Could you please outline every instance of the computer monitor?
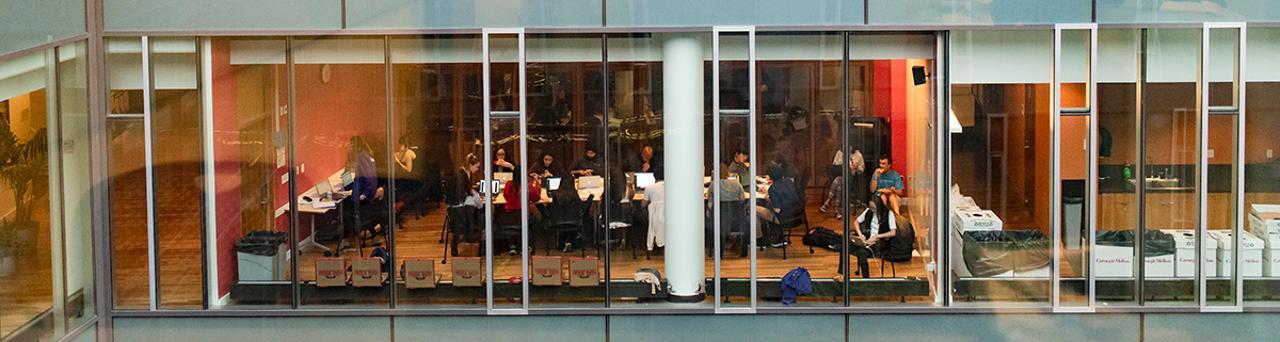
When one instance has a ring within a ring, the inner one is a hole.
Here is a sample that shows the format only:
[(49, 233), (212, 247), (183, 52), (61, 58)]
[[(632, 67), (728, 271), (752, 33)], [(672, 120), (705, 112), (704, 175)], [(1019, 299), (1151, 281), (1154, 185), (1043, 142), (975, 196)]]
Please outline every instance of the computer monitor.
[(635, 173), (636, 183), (636, 188), (643, 189), (647, 187), (656, 183), (656, 178), (654, 173)]
[(552, 178), (547, 178), (547, 187), (548, 191), (556, 191), (560, 188), (561, 178), (557, 177), (550, 177)]

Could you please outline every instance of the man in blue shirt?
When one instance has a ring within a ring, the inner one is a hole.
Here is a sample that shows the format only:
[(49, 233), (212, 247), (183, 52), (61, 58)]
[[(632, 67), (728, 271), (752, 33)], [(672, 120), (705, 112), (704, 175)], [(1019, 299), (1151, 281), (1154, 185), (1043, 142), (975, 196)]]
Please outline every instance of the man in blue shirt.
[(903, 177), (897, 172), (891, 169), (891, 158), (886, 155), (879, 158), (879, 166), (875, 171), (870, 185), (873, 193), (881, 198), (884, 203), (888, 204), (890, 209), (895, 213), (901, 215), (899, 208), (899, 199), (904, 188)]

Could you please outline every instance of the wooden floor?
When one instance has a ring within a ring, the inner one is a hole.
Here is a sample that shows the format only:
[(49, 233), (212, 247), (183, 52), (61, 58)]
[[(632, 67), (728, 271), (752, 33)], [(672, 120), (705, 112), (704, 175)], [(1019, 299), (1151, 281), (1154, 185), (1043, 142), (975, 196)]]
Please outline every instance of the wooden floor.
[(51, 310), (53, 302), (51, 255), (49, 246), (51, 242), (50, 236), (48, 199), (32, 200), (35, 205), (33, 217), (39, 226), (31, 232), (30, 240), (15, 248), (14, 254), (15, 272), (9, 275), (0, 277), (0, 337), (4, 337), (27, 323), (45, 311)]
[[(161, 259), (159, 270), (161, 308), (197, 308), (201, 306), (199, 216), (182, 213), (198, 212), (198, 208), (188, 208), (179, 204), (176, 208), (158, 209), (161, 213), (170, 213), (167, 226), (158, 229)], [(140, 203), (122, 203), (116, 200), (115, 263), (117, 304), (123, 307), (145, 308), (149, 302), (146, 258), (145, 217), (134, 214)], [(838, 279), (838, 253), (818, 248), (812, 255), (801, 241), (802, 229), (795, 229), (788, 250), (788, 258), (784, 261), (781, 249), (770, 248), (758, 251), (758, 273), (761, 278), (779, 278), (796, 267), (805, 267), (814, 279)], [(421, 218), (409, 217), (395, 234), (397, 258), (397, 265), (407, 258), (434, 258), (437, 263), (437, 272), (449, 280), (452, 261), (447, 264), (438, 264), (445, 251), (440, 241), (444, 210), (436, 209)], [(615, 279), (630, 279), (639, 268), (654, 268), (664, 272), (664, 261), (661, 251), (656, 251), (646, 258), (643, 250), (636, 251), (636, 258), (632, 257), (632, 249), (612, 251), (610, 275)], [(821, 195), (815, 190), (808, 193), (810, 225), (826, 227), (838, 231), (842, 230), (842, 223), (830, 214), (817, 212)], [(520, 255), (499, 254), (494, 257), (494, 279), (506, 279), (521, 275)], [(749, 278), (749, 259), (726, 253), (722, 260), (721, 276), (731, 278)], [(894, 265), (893, 271), (886, 265), (884, 273), (894, 273), (898, 277), (913, 277), (928, 278), (923, 257), (918, 255), (912, 262)], [(315, 280), (314, 259), (323, 256), (321, 249), (309, 248), (300, 254), (298, 262), (300, 281)], [(888, 277), (892, 274), (881, 274), (879, 260), (872, 259), (870, 263), (871, 277)], [(460, 244), (460, 255), (473, 257), (476, 253), (477, 244)], [(707, 277), (714, 275), (713, 259), (705, 258), (704, 263)], [(552, 248), (551, 255), (579, 256), (581, 252), (576, 250), (566, 254)], [(352, 249), (343, 252), (343, 257), (358, 257), (360, 251)], [(541, 255), (545, 252), (539, 237), (534, 255)], [(599, 251), (588, 247), (586, 255), (600, 257)], [(918, 228), (917, 235), (924, 236), (925, 230)], [(605, 265), (601, 261), (601, 275)]]

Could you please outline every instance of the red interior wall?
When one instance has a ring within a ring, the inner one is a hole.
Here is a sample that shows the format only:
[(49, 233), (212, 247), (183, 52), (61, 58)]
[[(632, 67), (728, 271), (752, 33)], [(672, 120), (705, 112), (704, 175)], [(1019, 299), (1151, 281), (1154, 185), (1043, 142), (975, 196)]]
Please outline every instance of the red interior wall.
[[(912, 80), (909, 76), (910, 71), (905, 60), (878, 60), (872, 62), (872, 107), (874, 116), (884, 118), (888, 122), (890, 129), (891, 148), (890, 155), (894, 164), (893, 169), (903, 174), (908, 169), (906, 128), (907, 120), (906, 88)], [(867, 163), (869, 168), (875, 168), (878, 156), (866, 156)], [(909, 184), (903, 183), (905, 187), (909, 188)], [(905, 188), (902, 196), (906, 195)]]
[(242, 222), (240, 214), (241, 202), (239, 163), (240, 158), (238, 116), (236, 109), (236, 86), (234, 70), (230, 65), (229, 40), (214, 40), (212, 44), (211, 63), (212, 82), (213, 136), (215, 165), (216, 213), (216, 237), (218, 282), (217, 287), (219, 296), (226, 295), (238, 275), (235, 258), (234, 244), (241, 236)]

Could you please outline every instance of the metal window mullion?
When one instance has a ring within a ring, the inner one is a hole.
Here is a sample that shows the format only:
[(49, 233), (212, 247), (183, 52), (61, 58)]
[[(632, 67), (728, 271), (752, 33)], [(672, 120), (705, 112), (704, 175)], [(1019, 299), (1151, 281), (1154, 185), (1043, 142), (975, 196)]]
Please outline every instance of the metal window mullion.
[(1061, 182), (1060, 160), (1061, 148), (1061, 131), (1059, 94), (1061, 86), (1060, 67), (1061, 69), (1061, 46), (1062, 27), (1054, 28), (1053, 34), (1051, 80), (1051, 91), (1049, 95), (1051, 113), (1050, 114), (1051, 147), (1050, 164), (1050, 183), (1049, 191), (1050, 219), (1051, 257), (1051, 306), (1056, 309), (1060, 306), (1061, 252), (1061, 197), (1056, 195), (1060, 192)]
[[(1235, 193), (1235, 233), (1237, 245), (1242, 238), (1245, 221), (1246, 209), (1244, 199), (1245, 185), (1244, 181), (1245, 173), (1245, 152), (1246, 132), (1245, 128), (1246, 112), (1246, 93), (1247, 83), (1245, 78), (1247, 62), (1247, 26), (1242, 24), (1238, 28), (1238, 45), (1236, 77), (1237, 84), (1236, 101), (1239, 111), (1236, 122), (1235, 153), (1234, 159), (1236, 176)], [(1235, 284), (1235, 292), (1236, 306), (1242, 310), (1244, 305), (1244, 282), (1243, 277), (1238, 277)], [(1236, 250), (1238, 254), (1240, 249), (1238, 245)], [(1266, 239), (1266, 235), (1259, 238)]]
[[(518, 60), (519, 116), (521, 172), (513, 177), (527, 177), (528, 171), (527, 127), (526, 92), (526, 54), (525, 35), (523, 29), (520, 29), (517, 35), (518, 43)], [(528, 184), (520, 188), (521, 198), (521, 260), (522, 280), (529, 280), (529, 273), (528, 214), (530, 207), (528, 199)], [(529, 306), (529, 281), (521, 281), (522, 295), (522, 308), (527, 313)]]
[[(397, 220), (394, 205), (396, 197), (397, 167), (388, 166), (388, 183), (384, 210), (391, 216), (385, 223), (389, 226), (384, 228), (386, 232), (387, 251), (391, 266), (389, 274), (391, 287), (389, 308), (395, 309), (397, 305), (398, 295), (396, 277), (397, 252), (394, 244)], [(394, 158), (393, 148), (398, 148), (398, 142), (395, 138), (394, 99), (394, 78), (390, 47), (390, 36), (383, 36), (383, 55), (385, 86), (384, 90), (386, 106), (385, 122), (387, 143), (384, 151), (387, 157)]]
[(721, 289), (721, 261), (720, 222), (721, 216), (718, 190), (720, 186), (720, 134), (720, 87), (719, 83), (720, 75), (720, 28), (713, 28), (712, 42), (712, 112), (712, 121), (713, 130), (712, 134), (713, 146), (712, 181), (708, 196), (712, 203), (712, 221), (713, 231), (712, 235), (713, 245), (713, 273), (714, 289), (713, 308), (718, 312), (721, 308), (721, 299), (723, 295)]
[(490, 44), (490, 32), (486, 29), (482, 34), (482, 80), (483, 126), (482, 163), (484, 167), (484, 181), (481, 185), (485, 209), (484, 220), (485, 271), (486, 275), (485, 283), (486, 309), (490, 312), (494, 310), (493, 299), (492, 244), (492, 203), (490, 186), (491, 182), (491, 163), (487, 162), (490, 158), (491, 130), (491, 92), (491, 84), (490, 75), (491, 71)]
[[(50, 239), (51, 275), (52, 313), (58, 317), (64, 317), (65, 301), (67, 297), (66, 285), (66, 235), (64, 201), (63, 175), (61, 170), (62, 158), (60, 151), (62, 105), (61, 107), (60, 47), (46, 49), (46, 106), (52, 111), (47, 111), (45, 118), (46, 126), (46, 153), (50, 156), (46, 161), (49, 176), (46, 181), (49, 189), (48, 199), (50, 207)], [(54, 334), (66, 332), (65, 319), (54, 319)]]
[(201, 309), (210, 309), (210, 303), (218, 298), (209, 295), (211, 288), (216, 294), (217, 286), (210, 287), (210, 276), (217, 277), (216, 272), (209, 272), (210, 260), (208, 251), (217, 251), (216, 246), (210, 246), (211, 241), (216, 244), (216, 237), (208, 234), (216, 232), (215, 225), (210, 224), (215, 217), (216, 209), (215, 173), (213, 160), (211, 99), (203, 96), (207, 90), (211, 94), (212, 90), (203, 84), (207, 79), (204, 73), (209, 70), (203, 67), (205, 59), (211, 56), (203, 49), (208, 38), (197, 37), (193, 39), (196, 56), (195, 84), (197, 88), (200, 103), (198, 115), (200, 122), (200, 147), (202, 154), (199, 162), (204, 174), (201, 178), (205, 185), (200, 191), (201, 204), (200, 247), (200, 269), (205, 271), (201, 273)]
[[(1197, 105), (1198, 111), (1197, 144), (1197, 195), (1198, 214), (1197, 223), (1197, 251), (1202, 250), (1207, 238), (1207, 184), (1206, 180), (1208, 176), (1207, 168), (1208, 158), (1207, 154), (1208, 122), (1208, 80), (1210, 29), (1207, 24), (1201, 27), (1201, 44), (1197, 75)], [(1199, 307), (1202, 311), (1207, 307), (1206, 288), (1207, 280), (1202, 266), (1197, 271), (1197, 294)], [(1233, 264), (1238, 263), (1238, 260), (1232, 260)], [(1196, 260), (1201, 260), (1202, 256)]]
[(1089, 162), (1087, 180), (1087, 197), (1086, 201), (1088, 245), (1084, 255), (1084, 261), (1080, 263), (1087, 278), (1088, 306), (1092, 309), (1096, 307), (1096, 278), (1092, 268), (1097, 234), (1098, 180), (1099, 139), (1099, 114), (1097, 96), (1097, 67), (1098, 45), (1098, 27), (1094, 23), (1090, 29), (1089, 76), (1088, 90), (1089, 118)]
[(153, 153), (153, 129), (152, 125), (153, 113), (153, 99), (152, 78), (150, 60), (150, 42), (148, 36), (141, 37), (142, 77), (144, 116), (143, 124), (144, 130), (144, 158), (147, 221), (147, 246), (149, 290), (149, 310), (154, 311), (158, 309), (159, 292), (158, 269), (158, 239), (156, 227), (154, 158)]
[[(757, 88), (756, 32), (754, 26), (749, 28), (748, 35), (748, 73), (749, 79), (748, 94), (748, 120), (751, 126), (747, 140), (749, 145), (755, 146), (754, 126), (754, 122), (756, 114)], [(749, 279), (750, 283), (750, 309), (754, 311), (758, 306), (757, 289), (758, 285), (757, 280), (755, 261), (753, 257), (750, 261)], [(753, 188), (748, 196), (749, 196), (748, 207), (753, 206), (758, 196)], [(754, 176), (749, 180), (754, 188), (755, 185)], [(754, 234), (748, 237), (748, 239), (754, 239)], [(719, 160), (714, 164), (719, 167)], [(719, 252), (717, 252), (717, 258), (719, 258)], [(717, 221), (717, 227), (719, 227), (718, 219)]]
[[(298, 246), (298, 228), (299, 222), (297, 189), (296, 135), (296, 77), (295, 64), (293, 56), (292, 37), (286, 37), (284, 43), (285, 50), (287, 103), (286, 110), (287, 139), (284, 139), (288, 153), (286, 172), (288, 176), (288, 192), (290, 248), (290, 265), (293, 276), (290, 281), (291, 293), (291, 308), (295, 309), (301, 306), (301, 283), (297, 260), (300, 253)], [(310, 233), (313, 240), (315, 239), (314, 228)]]
[[(753, 27), (751, 34), (749, 56), (752, 60), (750, 94), (752, 99), (749, 104), (748, 121), (749, 160), (748, 173), (750, 178), (748, 191), (750, 200), (747, 206), (753, 208), (754, 204), (757, 199), (758, 184), (755, 180), (758, 172), (756, 135), (757, 131), (755, 95), (755, 68), (754, 64), (755, 34)], [(758, 216), (752, 213), (748, 215), (749, 234), (745, 238), (749, 246), (749, 273), (751, 290), (750, 306), (754, 311), (759, 305), (757, 294), (758, 266), (756, 236), (758, 229)]]
[(951, 102), (949, 81), (949, 31), (939, 31), (935, 39), (935, 85), (936, 89), (935, 118), (938, 128), (935, 133), (936, 162), (934, 179), (936, 201), (933, 233), (934, 237), (934, 259), (938, 261), (934, 268), (936, 283), (935, 288), (935, 303), (945, 307), (950, 306), (951, 300), (950, 261), (949, 230), (950, 194), (948, 190), (950, 186), (950, 142), (951, 138), (950, 106)]

